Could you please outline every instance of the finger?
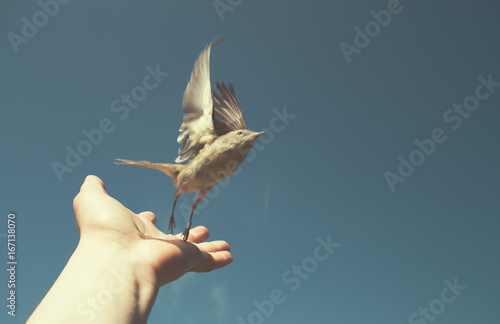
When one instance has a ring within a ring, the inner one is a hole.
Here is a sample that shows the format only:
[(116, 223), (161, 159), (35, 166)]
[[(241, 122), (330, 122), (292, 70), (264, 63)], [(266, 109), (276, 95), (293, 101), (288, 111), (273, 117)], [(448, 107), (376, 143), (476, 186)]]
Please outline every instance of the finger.
[(209, 232), (207, 228), (203, 226), (198, 226), (190, 230), (190, 235), (189, 233), (188, 241), (192, 243), (200, 243), (208, 239), (209, 237)]
[(206, 242), (198, 244), (198, 248), (202, 251), (211, 253), (215, 252), (226, 251), (230, 252), (230, 247), (228, 243), (224, 241), (214, 241), (210, 242)]
[(153, 224), (155, 224), (157, 220), (157, 219), (154, 213), (149, 211), (145, 211), (138, 214), (139, 217), (143, 217), (144, 218)]
[[(207, 228), (203, 226), (197, 226), (189, 231), (189, 236), (187, 241), (193, 243), (200, 243), (208, 239), (209, 235), (209, 232)], [(182, 239), (183, 237), (182, 233), (175, 235), (177, 238)]]
[(203, 253), (202, 260), (198, 264), (198, 265), (193, 268), (192, 271), (197, 272), (207, 272), (224, 267), (231, 263), (233, 260), (231, 253), (228, 251), (219, 251), (221, 252), (207, 253)]
[(103, 194), (101, 193), (107, 194), (104, 184), (100, 178), (96, 176), (92, 175), (88, 175), (81, 186), (80, 191), (75, 197), (73, 201), (73, 207), (75, 212), (75, 216), (82, 206), (85, 206), (85, 201), (91, 196), (95, 193)]
[(92, 175), (88, 175), (85, 179), (85, 180), (80, 189), (80, 192), (93, 191), (99, 191), (105, 193), (107, 193), (105, 186), (103, 182), (99, 177)]

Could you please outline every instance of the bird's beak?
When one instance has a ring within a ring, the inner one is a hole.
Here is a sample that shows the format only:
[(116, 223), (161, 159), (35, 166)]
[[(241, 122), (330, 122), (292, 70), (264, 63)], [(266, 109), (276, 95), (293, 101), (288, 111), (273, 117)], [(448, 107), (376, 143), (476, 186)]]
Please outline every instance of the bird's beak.
[(264, 134), (266, 133), (263, 131), (261, 132), (257, 132), (254, 134), (255, 138), (257, 138), (263, 135)]

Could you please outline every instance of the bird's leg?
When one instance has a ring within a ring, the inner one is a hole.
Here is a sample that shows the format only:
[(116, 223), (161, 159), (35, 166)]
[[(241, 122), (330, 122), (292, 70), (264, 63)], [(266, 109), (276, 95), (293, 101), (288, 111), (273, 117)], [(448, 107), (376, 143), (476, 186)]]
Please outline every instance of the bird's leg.
[(173, 235), (173, 231), (175, 227), (174, 212), (177, 200), (179, 199), (180, 195), (180, 189), (175, 193), (174, 198), (174, 202), (170, 219), (169, 222), (168, 229)]
[(187, 241), (188, 237), (189, 237), (189, 233), (192, 223), (192, 219), (194, 211), (197, 207), (199, 203), (200, 202), (205, 198), (213, 187), (214, 186), (212, 186), (200, 190), (195, 199), (195, 200), (192, 205), (192, 209), (189, 221), (187, 226), (183, 233), (183, 241)]

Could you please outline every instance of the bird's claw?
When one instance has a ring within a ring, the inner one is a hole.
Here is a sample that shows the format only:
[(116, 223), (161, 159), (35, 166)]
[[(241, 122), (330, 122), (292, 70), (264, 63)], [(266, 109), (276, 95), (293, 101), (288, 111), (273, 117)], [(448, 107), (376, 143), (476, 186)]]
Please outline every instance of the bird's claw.
[(187, 226), (183, 233), (183, 241), (186, 242), (189, 236), (189, 232), (191, 227), (191, 221), (189, 221)]
[(174, 230), (176, 226), (175, 221), (172, 217), (169, 222), (168, 229), (171, 233), (172, 234), (173, 234), (173, 230)]
[(186, 228), (183, 233), (183, 241), (186, 242), (189, 236), (189, 228)]

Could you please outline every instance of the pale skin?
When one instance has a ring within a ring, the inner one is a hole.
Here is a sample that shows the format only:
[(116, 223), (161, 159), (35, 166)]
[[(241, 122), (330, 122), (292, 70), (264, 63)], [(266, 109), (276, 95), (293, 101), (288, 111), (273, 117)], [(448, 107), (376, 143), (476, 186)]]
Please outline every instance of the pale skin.
[(80, 233), (79, 244), (55, 283), (26, 323), (146, 323), (160, 287), (179, 278), (188, 272), (208, 272), (225, 266), (233, 262), (229, 246), (225, 241), (205, 242), (210, 234), (204, 226), (191, 229), (187, 243), (182, 241), (181, 235), (166, 235), (155, 227), (156, 216), (150, 212), (134, 213), (108, 195), (101, 179), (88, 175), (73, 203), (76, 219)]

